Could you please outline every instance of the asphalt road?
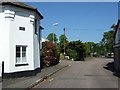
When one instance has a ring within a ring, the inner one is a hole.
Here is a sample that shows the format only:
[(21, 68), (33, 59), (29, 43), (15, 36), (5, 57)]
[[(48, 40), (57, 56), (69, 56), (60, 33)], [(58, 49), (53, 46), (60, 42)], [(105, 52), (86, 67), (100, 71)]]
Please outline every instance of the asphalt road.
[(67, 67), (56, 73), (42, 82), (35, 86), (34, 88), (118, 88), (119, 86), (118, 84), (119, 80), (118, 82), (118, 77), (113, 74), (112, 69), (110, 66), (112, 65), (113, 59), (107, 58), (108, 59), (104, 58), (93, 58), (95, 59), (84, 61), (71, 61), (70, 65)]

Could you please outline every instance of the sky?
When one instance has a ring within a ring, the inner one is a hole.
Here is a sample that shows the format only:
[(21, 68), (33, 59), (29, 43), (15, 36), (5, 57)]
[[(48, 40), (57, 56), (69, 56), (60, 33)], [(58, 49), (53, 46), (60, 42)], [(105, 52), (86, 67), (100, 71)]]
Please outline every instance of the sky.
[[(94, 42), (98, 43), (102, 38), (104, 32), (111, 30), (111, 28), (110, 28), (112, 24), (116, 24), (118, 19), (118, 3), (116, 2), (24, 2), (29, 5), (37, 8), (39, 12), (43, 15), (44, 19), (41, 20), (41, 25), (44, 29), (42, 32), (42, 37), (46, 38), (50, 33), (55, 33), (57, 36), (58, 39), (60, 35), (64, 33), (63, 30), (64, 27), (66, 30), (66, 34), (68, 41), (73, 41), (80, 40), (83, 42)], [(54, 22), (55, 24), (57, 21), (58, 25), (57, 26), (53, 26)]]

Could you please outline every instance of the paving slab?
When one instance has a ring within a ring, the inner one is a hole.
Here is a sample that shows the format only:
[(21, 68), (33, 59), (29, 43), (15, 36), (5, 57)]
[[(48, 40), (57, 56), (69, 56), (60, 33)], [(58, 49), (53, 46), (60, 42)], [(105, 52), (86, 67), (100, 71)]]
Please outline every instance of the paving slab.
[(26, 89), (27, 88), (31, 88), (38, 83), (39, 83), (46, 78), (50, 76), (60, 70), (66, 67), (70, 64), (71, 61), (65, 60), (60, 60), (60, 63), (56, 65), (42, 69), (41, 72), (37, 73), (37, 75), (35, 76), (26, 77), (16, 78), (12, 79), (14, 78), (7, 79), (3, 79), (2, 82), (2, 88), (22, 88)]

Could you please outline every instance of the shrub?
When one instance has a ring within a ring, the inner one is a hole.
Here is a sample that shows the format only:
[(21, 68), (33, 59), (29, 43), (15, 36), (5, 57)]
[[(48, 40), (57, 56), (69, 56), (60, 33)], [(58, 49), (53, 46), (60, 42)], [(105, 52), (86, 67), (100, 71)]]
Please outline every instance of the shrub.
[(42, 45), (43, 47), (42, 48), (41, 57), (42, 61), (45, 66), (49, 66), (54, 65), (59, 63), (59, 53), (57, 51), (56, 45), (54, 43), (50, 42), (43, 42)]
[[(71, 50), (69, 51), (75, 54), (76, 55), (73, 55), (77, 57), (76, 58), (74, 57), (76, 62), (77, 61), (84, 61), (85, 54), (85, 50), (84, 45), (79, 39), (79, 41), (75, 41), (69, 42), (67, 48), (70, 49), (74, 50), (75, 51), (71, 51)], [(68, 51), (68, 53), (69, 53), (69, 52)], [(71, 54), (72, 53), (70, 53), (70, 54)]]
[(71, 58), (69, 59), (73, 59), (76, 60), (77, 58), (77, 52), (75, 50), (69, 49), (67, 51), (67, 55)]

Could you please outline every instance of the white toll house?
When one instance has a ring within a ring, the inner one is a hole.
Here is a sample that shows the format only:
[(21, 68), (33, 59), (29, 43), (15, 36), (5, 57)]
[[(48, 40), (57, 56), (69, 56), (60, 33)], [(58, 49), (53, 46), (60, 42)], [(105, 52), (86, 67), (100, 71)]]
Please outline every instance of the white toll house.
[(4, 78), (17, 77), (25, 76), (36, 75), (36, 73), (40, 71), (40, 40), (41, 36), (40, 35), (41, 31), (40, 24), (40, 20), (43, 19), (43, 16), (39, 13), (37, 9), (27, 5), (21, 2), (9, 2), (5, 0), (3, 0), (7, 2), (0, 2), (0, 43), (0, 63), (2, 63), (2, 70), (1, 70), (3, 79)]

